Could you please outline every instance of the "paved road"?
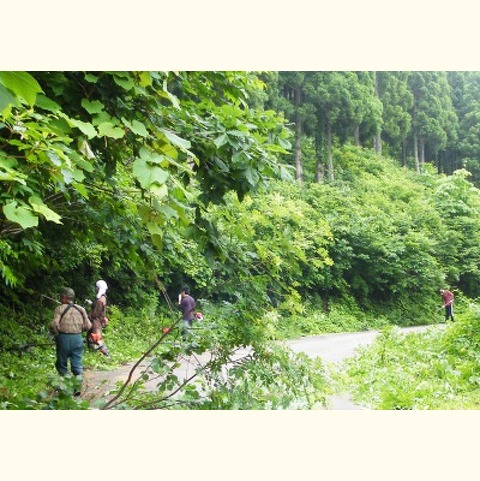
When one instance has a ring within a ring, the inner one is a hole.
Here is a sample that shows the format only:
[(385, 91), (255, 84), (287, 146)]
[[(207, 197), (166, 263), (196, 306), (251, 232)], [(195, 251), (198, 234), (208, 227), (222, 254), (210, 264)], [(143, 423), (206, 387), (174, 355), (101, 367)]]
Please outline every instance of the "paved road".
[[(295, 352), (302, 352), (311, 357), (320, 357), (327, 363), (337, 364), (347, 358), (355, 355), (355, 351), (358, 347), (370, 344), (378, 334), (377, 330), (364, 332), (328, 334), (301, 338), (287, 341), (286, 344)], [(85, 377), (83, 398), (90, 400), (101, 398), (120, 381), (126, 381), (133, 362), (113, 371), (104, 371), (86, 372)], [(180, 379), (185, 379), (194, 373), (199, 364), (203, 364), (208, 361), (209, 355), (204, 353), (201, 357), (191, 356), (184, 358), (181, 362), (181, 367), (175, 372)], [(327, 409), (341, 410), (350, 409), (367, 409), (352, 402), (348, 394), (330, 396), (327, 405)], [(417, 326), (419, 327), (401, 328), (404, 333), (425, 331), (430, 326)], [(134, 379), (141, 375), (142, 371), (148, 368), (148, 362), (143, 362), (135, 373)], [(145, 387), (154, 389), (158, 380), (152, 379), (146, 383)], [(237, 357), (241, 357), (249, 351), (243, 349), (237, 352)]]
[[(369, 345), (379, 333), (378, 331), (367, 331), (365, 332), (328, 334), (308, 337), (287, 341), (287, 345), (295, 352), (302, 352), (313, 358), (320, 357), (327, 363), (337, 364), (349, 357), (353, 357), (357, 348)], [(331, 396), (328, 401), (327, 408), (337, 410), (365, 409), (366, 408), (352, 402), (350, 395), (346, 394)], [(406, 334), (410, 332), (421, 332), (432, 326), (414, 326), (416, 327), (401, 328), (400, 331)]]
[[(365, 332), (328, 334), (308, 337), (287, 341), (287, 345), (296, 352), (302, 352), (311, 357), (320, 357), (325, 361), (331, 363), (337, 363), (355, 355), (355, 351), (358, 347), (370, 344), (378, 334), (378, 331), (367, 331)], [(407, 333), (412, 332), (420, 332), (426, 330), (429, 326), (414, 326), (416, 327), (400, 328), (401, 332)]]

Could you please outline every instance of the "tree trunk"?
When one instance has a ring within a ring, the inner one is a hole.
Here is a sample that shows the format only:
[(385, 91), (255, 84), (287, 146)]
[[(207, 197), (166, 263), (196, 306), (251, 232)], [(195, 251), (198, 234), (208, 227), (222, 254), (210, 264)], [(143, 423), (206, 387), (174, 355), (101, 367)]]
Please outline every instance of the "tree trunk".
[(303, 184), (304, 175), (303, 174), (303, 166), (301, 146), (301, 138), (302, 128), (301, 123), (296, 123), (295, 130), (295, 148), (294, 146), (295, 157), (296, 179), (298, 184), (301, 185)]
[(415, 165), (415, 169), (417, 173), (420, 173), (419, 152), (418, 154), (418, 139), (416, 134), (414, 134), (414, 151)]
[(320, 155), (319, 154), (317, 159), (316, 166), (316, 181), (319, 183), (323, 183), (324, 177), (324, 164)]
[(437, 171), (440, 175), (445, 168), (448, 164), (450, 167), (450, 172), (452, 171), (451, 169), (452, 163), (451, 159), (452, 159), (450, 154), (449, 156), (449, 152), (447, 152), (443, 156), (441, 152), (438, 152), (435, 159), (436, 167), (437, 167)]
[(354, 141), (356, 146), (361, 146), (360, 141), (360, 126), (358, 125), (356, 125), (354, 129)]
[[(379, 155), (383, 154), (382, 153), (382, 147), (381, 130), (379, 130), (375, 135), (373, 139), (373, 143), (375, 152)], [(379, 91), (378, 86), (378, 77), (377, 72), (374, 72), (374, 89), (376, 97), (380, 99)]]
[(425, 162), (425, 140), (426, 139), (420, 138), (420, 165), (422, 168)]
[(327, 164), (328, 170), (328, 178), (330, 182), (334, 182), (334, 168), (333, 164), (332, 145), (332, 130), (330, 125), (328, 125), (327, 132), (327, 142), (328, 160)]
[(317, 160), (316, 161), (315, 180), (319, 183), (323, 183), (324, 179), (325, 171), (325, 154), (324, 143), (324, 136), (322, 139), (321, 129), (316, 133), (315, 140), (315, 151)]
[(296, 110), (295, 119), (295, 140), (294, 153), (296, 173), (296, 180), (299, 185), (303, 184), (304, 177), (303, 168), (302, 153), (301, 149), (302, 123), (301, 117), (299, 113), (299, 108), (301, 100), (300, 96), (300, 92), (297, 88), (295, 91), (295, 106)]
[(403, 140), (402, 143), (402, 165), (404, 168), (407, 164), (407, 149), (406, 140)]

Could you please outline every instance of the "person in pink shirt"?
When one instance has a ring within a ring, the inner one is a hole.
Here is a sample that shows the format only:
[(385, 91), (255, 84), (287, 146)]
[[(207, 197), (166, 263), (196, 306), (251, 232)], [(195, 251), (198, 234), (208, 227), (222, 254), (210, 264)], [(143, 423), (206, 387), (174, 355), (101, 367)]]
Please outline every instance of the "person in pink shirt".
[(445, 321), (446, 321), (450, 318), (453, 323), (454, 319), (453, 305), (454, 301), (454, 295), (451, 291), (443, 289), (440, 289), (440, 294), (442, 298), (443, 302), (443, 306), (441, 306), (445, 308)]

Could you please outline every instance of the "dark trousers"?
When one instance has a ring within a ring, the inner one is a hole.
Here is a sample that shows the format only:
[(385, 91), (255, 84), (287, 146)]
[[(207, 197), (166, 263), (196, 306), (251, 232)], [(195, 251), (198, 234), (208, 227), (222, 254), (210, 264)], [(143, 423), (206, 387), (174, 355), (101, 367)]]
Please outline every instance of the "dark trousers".
[(68, 371), (68, 360), (70, 360), (71, 368), (72, 373), (77, 376), (81, 376), (83, 373), (82, 357), (83, 353), (83, 338), (81, 333), (73, 334), (59, 333), (56, 337), (56, 362), (55, 366), (60, 375), (65, 375)]

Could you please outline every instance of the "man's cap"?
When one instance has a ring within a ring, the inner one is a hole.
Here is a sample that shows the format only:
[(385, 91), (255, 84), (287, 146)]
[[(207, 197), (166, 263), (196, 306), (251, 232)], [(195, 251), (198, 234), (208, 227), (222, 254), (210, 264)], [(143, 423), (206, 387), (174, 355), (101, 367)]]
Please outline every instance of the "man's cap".
[(61, 295), (65, 297), (70, 300), (73, 300), (75, 297), (75, 293), (73, 289), (67, 287), (62, 290)]

